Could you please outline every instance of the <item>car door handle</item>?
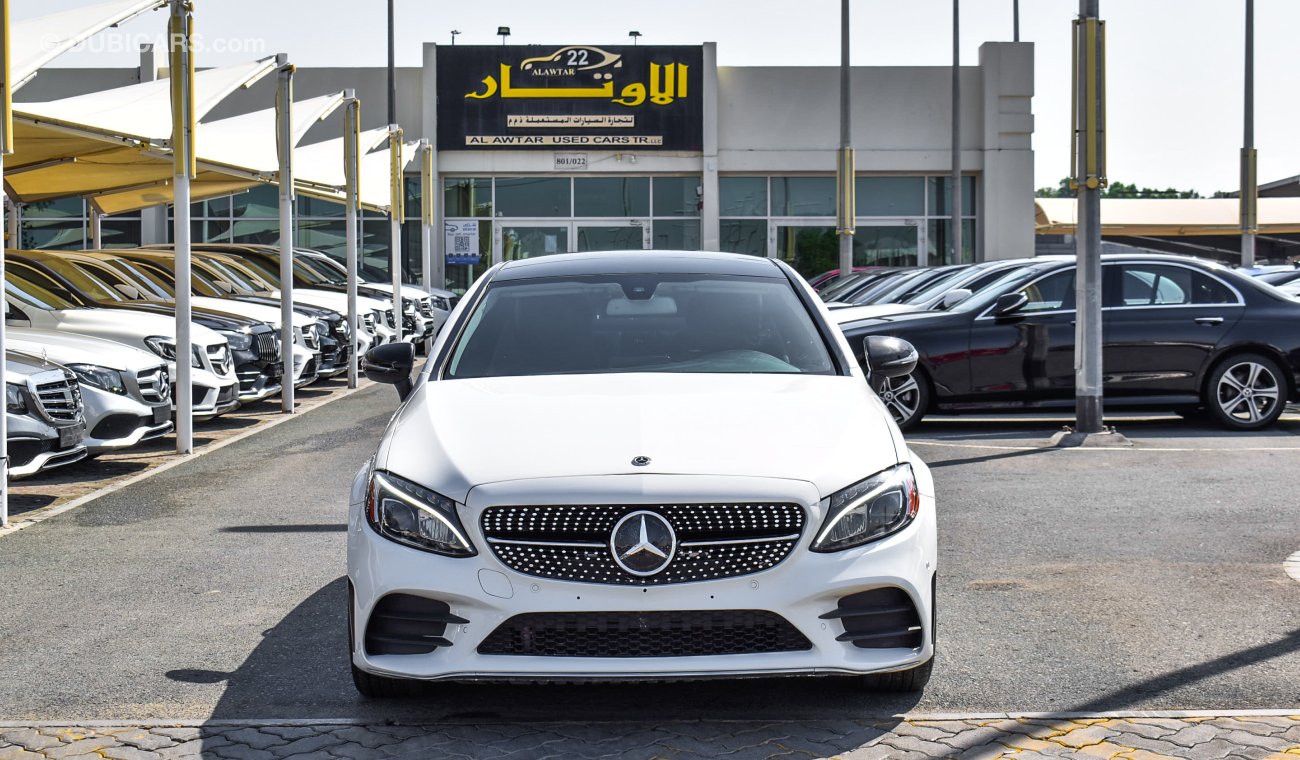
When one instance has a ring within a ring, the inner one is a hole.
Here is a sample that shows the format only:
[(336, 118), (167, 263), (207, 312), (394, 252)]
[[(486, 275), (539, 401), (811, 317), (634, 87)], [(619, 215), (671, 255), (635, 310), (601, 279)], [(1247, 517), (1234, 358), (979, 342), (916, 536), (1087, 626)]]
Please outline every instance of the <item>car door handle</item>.
[(1205, 326), (1213, 326), (1218, 325), (1224, 322), (1224, 318), (1220, 317), (1198, 317), (1193, 320), (1198, 324)]

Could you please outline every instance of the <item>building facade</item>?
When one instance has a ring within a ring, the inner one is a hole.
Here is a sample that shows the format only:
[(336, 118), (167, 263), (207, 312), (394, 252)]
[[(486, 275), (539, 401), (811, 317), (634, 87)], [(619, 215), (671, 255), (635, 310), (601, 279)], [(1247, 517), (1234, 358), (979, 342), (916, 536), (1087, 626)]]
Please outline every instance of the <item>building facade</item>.
[[(446, 255), (448, 284), (460, 290), (495, 261), (584, 250), (643, 248), (722, 250), (780, 258), (807, 275), (837, 266), (835, 152), (839, 142), (839, 71), (833, 67), (719, 67), (715, 43), (694, 46), (424, 46), (423, 66), (398, 70), (398, 115), (408, 139), (423, 138), (436, 146), (436, 255)], [(981, 46), (978, 65), (962, 68), (963, 251), (951, 250), (951, 69), (947, 67), (857, 67), (852, 70), (852, 139), (856, 154), (854, 264), (929, 265), (1034, 255), (1032, 44), (989, 42)], [(279, 235), (274, 188), (193, 204), (195, 241), (275, 242)], [(89, 244), (84, 202), (70, 198), (21, 209), (20, 246), (79, 248)], [(384, 69), (301, 68), (296, 75), (296, 98), (354, 87), (363, 102), (363, 127), (382, 126), (385, 97)], [(23, 100), (43, 100), (131, 83), (129, 70), (50, 69), (19, 92)], [(335, 203), (298, 198), (297, 243), (342, 257), (344, 213)], [(165, 208), (103, 220), (104, 246), (165, 241), (168, 228)], [(412, 281), (420, 278), (419, 165), (408, 170), (403, 265)], [(366, 214), (361, 226), (364, 260), (377, 270), (386, 268), (391, 236), (384, 216)], [(264, 108), (272, 102), (274, 83), (263, 81), (219, 106), (212, 119)], [(337, 113), (312, 130), (306, 143), (336, 137), (342, 129)], [(137, 79), (152, 74), (159, 62), (147, 55)]]

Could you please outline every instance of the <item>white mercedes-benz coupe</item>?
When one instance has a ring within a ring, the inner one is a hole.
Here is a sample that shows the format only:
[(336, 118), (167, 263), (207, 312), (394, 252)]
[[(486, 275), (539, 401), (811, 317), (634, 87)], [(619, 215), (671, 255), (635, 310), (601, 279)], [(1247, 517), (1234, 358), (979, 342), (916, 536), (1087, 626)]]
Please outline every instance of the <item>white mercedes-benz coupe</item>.
[(413, 346), (402, 342), (373, 348), (363, 363), (370, 379), (395, 384), (403, 402), (352, 488), (348, 536), (351, 662), (355, 685), (367, 697), (420, 694), (419, 682), (438, 680), (586, 680), (847, 674), (881, 690), (920, 690), (928, 680), (934, 655), (936, 516), (930, 470), (911, 451), (871, 385), (914, 369), (917, 353), (903, 340), (879, 336), (867, 342), (863, 369), (814, 292), (785, 263), (747, 255), (627, 250), (511, 261), (487, 271), (463, 298), (413, 381)]

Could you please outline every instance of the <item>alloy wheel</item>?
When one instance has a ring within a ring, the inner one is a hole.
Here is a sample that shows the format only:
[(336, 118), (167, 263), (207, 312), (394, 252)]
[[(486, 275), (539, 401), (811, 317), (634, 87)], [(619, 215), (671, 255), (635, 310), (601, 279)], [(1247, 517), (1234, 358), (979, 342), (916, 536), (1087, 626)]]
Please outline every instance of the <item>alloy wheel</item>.
[(882, 387), (879, 391), (879, 395), (899, 425), (904, 425), (917, 416), (921, 400), (921, 391), (916, 377), (913, 373), (902, 377), (886, 378)]
[(1216, 391), (1217, 401), (1224, 416), (1241, 423), (1256, 423), (1269, 417), (1279, 403), (1281, 393), (1278, 379), (1270, 368), (1254, 361), (1243, 361), (1228, 368), (1221, 376)]

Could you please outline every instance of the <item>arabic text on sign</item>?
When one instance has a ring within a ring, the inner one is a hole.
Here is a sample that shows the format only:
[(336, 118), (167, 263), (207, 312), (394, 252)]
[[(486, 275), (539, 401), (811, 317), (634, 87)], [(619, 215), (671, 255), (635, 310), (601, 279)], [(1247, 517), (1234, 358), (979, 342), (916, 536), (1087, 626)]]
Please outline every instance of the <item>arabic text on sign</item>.
[(541, 128), (586, 127), (631, 128), (635, 126), (635, 115), (508, 115), (507, 120), (507, 127), (514, 128)]
[(596, 87), (516, 87), (511, 84), (511, 65), (499, 64), (499, 77), (495, 78), (489, 75), (482, 80), (485, 89), (481, 92), (472, 92), (465, 95), (466, 99), (489, 99), (499, 94), (499, 98), (548, 99), (600, 98), (625, 106), (634, 107), (644, 104), (647, 100), (657, 105), (668, 105), (675, 100), (688, 97), (688, 66), (680, 63), (662, 65), (654, 63), (649, 64), (649, 85), (637, 82), (624, 85), (615, 98), (614, 82), (608, 81)]

